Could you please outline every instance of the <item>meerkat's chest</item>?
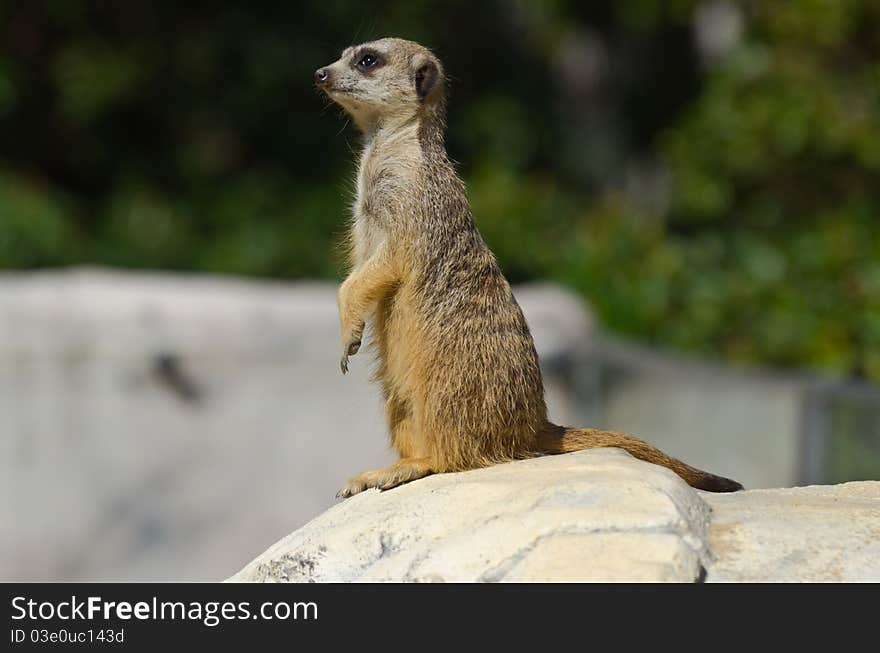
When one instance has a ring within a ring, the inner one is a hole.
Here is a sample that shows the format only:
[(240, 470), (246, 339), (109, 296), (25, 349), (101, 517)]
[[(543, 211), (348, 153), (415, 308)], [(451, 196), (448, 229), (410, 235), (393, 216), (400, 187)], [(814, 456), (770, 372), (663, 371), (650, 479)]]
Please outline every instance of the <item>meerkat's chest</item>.
[(357, 266), (365, 262), (378, 250), (385, 238), (384, 232), (366, 219), (356, 209), (351, 231), (353, 249), (352, 251), (353, 259), (352, 263)]
[(370, 257), (390, 235), (393, 229), (396, 214), (403, 198), (404, 190), (399, 172), (388, 157), (368, 146), (364, 151), (358, 171), (352, 235), (354, 247), (355, 263), (359, 263)]
[(355, 200), (352, 228), (352, 234), (354, 261), (356, 265), (366, 261), (381, 245), (387, 236), (387, 230), (378, 212), (377, 203), (380, 199), (375, 195), (375, 190), (364, 183), (359, 176), (356, 202)]

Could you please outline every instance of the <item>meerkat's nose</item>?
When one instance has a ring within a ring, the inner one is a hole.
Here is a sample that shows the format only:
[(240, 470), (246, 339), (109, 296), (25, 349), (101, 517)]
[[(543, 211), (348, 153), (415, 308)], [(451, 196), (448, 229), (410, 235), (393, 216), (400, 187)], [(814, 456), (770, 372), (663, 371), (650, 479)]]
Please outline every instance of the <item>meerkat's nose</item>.
[(326, 84), (329, 80), (329, 71), (325, 68), (319, 68), (315, 73), (315, 80), (317, 84), (321, 85)]

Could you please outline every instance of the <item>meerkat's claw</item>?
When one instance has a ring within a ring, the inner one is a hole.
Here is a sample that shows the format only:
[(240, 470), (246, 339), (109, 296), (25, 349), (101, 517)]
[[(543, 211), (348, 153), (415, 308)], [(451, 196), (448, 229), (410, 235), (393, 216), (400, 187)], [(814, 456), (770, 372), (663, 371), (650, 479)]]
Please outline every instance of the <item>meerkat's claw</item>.
[(347, 374), (349, 367), (349, 356), (355, 355), (359, 350), (362, 342), (360, 336), (355, 336), (350, 340), (343, 344), (343, 354), (340, 363), (340, 367), (343, 374)]

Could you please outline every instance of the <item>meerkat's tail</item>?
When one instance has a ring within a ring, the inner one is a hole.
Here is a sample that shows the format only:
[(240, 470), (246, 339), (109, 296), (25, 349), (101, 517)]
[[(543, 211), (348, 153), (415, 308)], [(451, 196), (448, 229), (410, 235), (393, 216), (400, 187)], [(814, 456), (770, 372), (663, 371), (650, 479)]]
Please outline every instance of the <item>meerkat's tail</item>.
[(567, 428), (554, 425), (550, 425), (538, 438), (538, 444), (541, 451), (546, 454), (560, 454), (593, 448), (614, 447), (623, 449), (636, 458), (668, 468), (676, 473), (692, 487), (713, 492), (732, 492), (742, 490), (743, 486), (738, 482), (694, 468), (664, 453), (646, 442), (625, 433), (586, 428)]

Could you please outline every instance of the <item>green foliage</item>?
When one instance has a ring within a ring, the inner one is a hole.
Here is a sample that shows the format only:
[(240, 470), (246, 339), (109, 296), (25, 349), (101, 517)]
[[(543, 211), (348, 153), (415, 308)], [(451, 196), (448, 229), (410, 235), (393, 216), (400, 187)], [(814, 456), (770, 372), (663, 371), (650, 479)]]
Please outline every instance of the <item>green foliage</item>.
[[(452, 75), (449, 148), (465, 176), (478, 224), (511, 280), (558, 278), (585, 294), (609, 328), (650, 342), (736, 361), (806, 366), (841, 374), (880, 378), (880, 5), (869, 0), (795, 0), (791, 2), (741, 2), (747, 31), (740, 45), (708, 65), (694, 52), (691, 25), (699, 2), (643, 0), (612, 2), (389, 2), (379, 19), (373, 6), (334, 1), (260, 7), (233, 1), (216, 3), (210, 12), (167, 1), (36, 1), (0, 8), (0, 268), (22, 268), (87, 263), (293, 278), (338, 275), (337, 242), (346, 225), (356, 136), (311, 88), (311, 73), (350, 43), (392, 33), (430, 43)], [(668, 173), (667, 203), (654, 210), (622, 182), (633, 164), (646, 161)], [(595, 52), (600, 42), (606, 67), (590, 86), (572, 87), (582, 69), (560, 64), (569, 43), (575, 52)]]
[(814, 366), (846, 374), (861, 374), (880, 379), (880, 296), (876, 281), (880, 259), (880, 95), (877, 72), (880, 55), (880, 8), (872, 2), (805, 0), (801, 2), (755, 4), (748, 41), (709, 75), (703, 94), (660, 143), (674, 180), (671, 209), (667, 218), (667, 238), (672, 242), (681, 234), (693, 249), (714, 236), (717, 242), (710, 260), (691, 269), (696, 287), (707, 283), (719, 309), (714, 325), (699, 337), (701, 347), (736, 359)]
[(66, 203), (50, 190), (29, 183), (0, 170), (0, 268), (20, 268), (64, 264), (73, 256), (77, 245), (66, 209)]

